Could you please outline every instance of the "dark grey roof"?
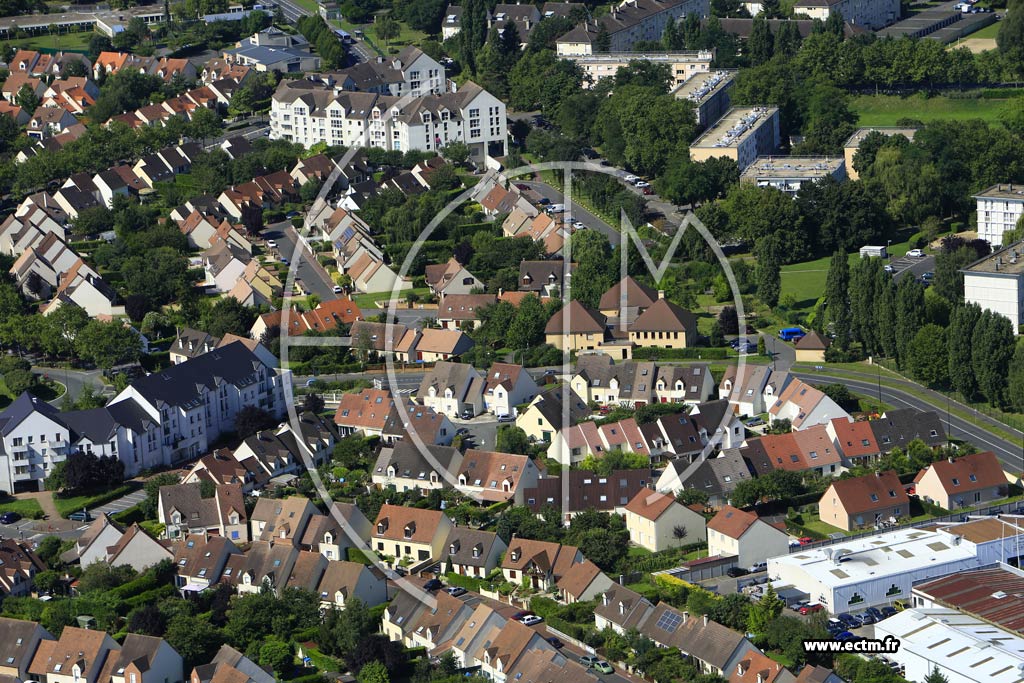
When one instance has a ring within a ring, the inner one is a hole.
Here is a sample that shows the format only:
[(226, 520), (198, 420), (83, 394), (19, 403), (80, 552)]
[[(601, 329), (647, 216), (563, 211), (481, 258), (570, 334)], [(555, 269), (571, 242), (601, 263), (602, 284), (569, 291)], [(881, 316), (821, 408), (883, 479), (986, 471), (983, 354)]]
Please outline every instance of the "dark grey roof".
[(0, 434), (7, 435), (25, 419), (33, 413), (38, 412), (62, 424), (59, 410), (53, 406), (33, 396), (29, 392), (24, 392), (0, 414), (1, 427)]
[(118, 424), (106, 407), (92, 409), (62, 413), (60, 418), (78, 438), (85, 438), (94, 443), (107, 443), (115, 436)]
[(154, 403), (164, 403), (174, 406), (187, 406), (201, 402), (201, 387), (214, 391), (223, 381), (239, 387), (251, 385), (257, 381), (258, 368), (266, 366), (241, 342), (233, 342), (225, 346), (186, 362), (136, 380), (131, 385), (141, 396)]
[[(551, 285), (561, 287), (563, 275), (564, 262), (560, 260), (547, 260), (545, 261), (521, 261), (520, 266), (520, 275), (518, 289), (522, 291), (542, 291), (546, 286)], [(570, 264), (569, 269), (570, 274), (574, 269), (575, 264)]]
[[(26, 672), (35, 654), (35, 650), (28, 646), (37, 630), (42, 632), (45, 639), (52, 639), (51, 635), (35, 622), (0, 617), (0, 661), (6, 667)], [(12, 657), (14, 661), (7, 661)]]
[(886, 411), (880, 419), (868, 421), (881, 451), (888, 452), (895, 448), (905, 448), (910, 441), (920, 439), (930, 446), (938, 446), (946, 443), (945, 431), (938, 415), (932, 411), (923, 412), (909, 407)]
[[(563, 411), (563, 386), (556, 386), (539, 395), (537, 401), (534, 405), (551, 425), (560, 428), (568, 425), (563, 425), (562, 415)], [(569, 411), (570, 423), (574, 424), (590, 416), (592, 412), (579, 396), (570, 388), (568, 392), (570, 402)]]
[[(418, 479), (422, 472), (424, 479), (431, 472), (436, 471), (435, 466), (429, 462), (417, 446), (411, 440), (403, 439), (396, 443), (394, 447), (381, 449), (372, 473), (383, 474), (389, 465), (394, 467), (397, 476)], [(453, 473), (461, 463), (462, 455), (459, 450), (453, 447), (434, 445), (427, 445), (428, 450), (442, 471), (436, 472), (440, 476), (444, 472)]]
[(750, 465), (737, 449), (727, 449), (718, 457), (699, 460), (688, 466), (682, 461), (672, 461), (668, 464), (678, 473), (680, 482), (685, 489), (693, 489), (705, 492), (711, 497), (719, 497), (728, 498), (738, 482), (754, 478)]
[[(495, 544), (500, 543), (504, 546), (496, 534), (492, 532), (471, 529), (464, 527), (452, 527), (441, 554), (449, 563), (469, 566), (486, 567), (488, 558)], [(476, 548), (476, 556), (473, 555)]]
[(129, 399), (109, 405), (106, 409), (116, 423), (137, 433), (144, 433), (157, 422), (133, 399)]

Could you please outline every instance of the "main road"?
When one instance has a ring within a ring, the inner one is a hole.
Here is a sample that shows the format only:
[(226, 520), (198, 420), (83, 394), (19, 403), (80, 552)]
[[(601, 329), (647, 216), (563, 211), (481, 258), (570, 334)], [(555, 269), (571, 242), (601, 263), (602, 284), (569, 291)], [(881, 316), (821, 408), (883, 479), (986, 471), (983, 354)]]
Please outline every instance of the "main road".
[[(808, 382), (833, 382), (843, 384), (856, 393), (870, 397), (880, 396), (882, 402), (898, 408), (909, 407), (924, 411), (935, 411), (946, 428), (949, 436), (971, 442), (980, 449), (993, 451), (1009, 472), (1024, 472), (1024, 442), (998, 437), (977, 424), (982, 423), (991, 424), (993, 419), (964, 406), (956, 406), (961, 411), (967, 410), (973, 416), (970, 421), (946, 410), (946, 402), (940, 399), (925, 400), (907, 392), (865, 379), (851, 379), (847, 376), (829, 375), (827, 366), (823, 366), (823, 371), (793, 371), (794, 376)], [(1013, 429), (997, 423), (1007, 432), (1014, 433)], [(921, 391), (928, 391), (921, 386)]]

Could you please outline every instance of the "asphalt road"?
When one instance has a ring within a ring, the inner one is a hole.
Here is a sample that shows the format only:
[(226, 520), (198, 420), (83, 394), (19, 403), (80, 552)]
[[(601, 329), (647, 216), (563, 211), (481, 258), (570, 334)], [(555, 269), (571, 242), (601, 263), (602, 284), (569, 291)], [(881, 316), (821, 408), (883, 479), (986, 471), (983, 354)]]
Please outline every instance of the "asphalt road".
[(997, 437), (979, 427), (975, 422), (966, 420), (951, 413), (947, 415), (944, 406), (929, 403), (903, 391), (882, 385), (868, 381), (828, 375), (827, 370), (823, 372), (795, 372), (794, 375), (803, 380), (811, 382), (835, 382), (847, 386), (850, 390), (868, 397), (878, 397), (880, 392), (882, 402), (895, 407), (910, 407), (925, 411), (931, 410), (936, 412), (952, 438), (968, 440), (980, 449), (993, 451), (1009, 472), (1024, 470), (1024, 445), (1020, 442), (1015, 442)]
[(927, 255), (923, 257), (914, 257), (906, 256), (894, 259), (889, 264), (894, 270), (893, 280), (898, 283), (902, 279), (909, 276), (918, 279), (926, 272), (934, 272), (935, 268), (935, 257), (932, 255)]
[[(83, 371), (79, 370), (66, 370), (62, 368), (56, 368), (33, 366), (32, 372), (37, 375), (46, 375), (51, 379), (67, 386), (68, 391), (72, 400), (76, 400), (86, 386), (91, 386), (96, 390), (109, 397), (113, 397), (113, 391), (105, 387), (101, 377), (102, 373), (98, 370)], [(59, 406), (63, 401), (63, 394), (49, 403)]]
[(333, 291), (334, 284), (326, 272), (315, 260), (308, 250), (302, 247), (301, 252), (296, 252), (296, 245), (299, 239), (289, 221), (269, 225), (263, 236), (267, 239), (274, 240), (278, 246), (276, 250), (270, 250), (275, 256), (287, 258), (296, 272), (296, 280), (301, 281), (302, 288), (309, 292), (316, 294), (324, 301), (339, 298)]
[[(592, 229), (602, 233), (615, 245), (619, 239), (619, 231), (608, 224), (604, 221), (574, 202), (571, 207), (571, 214), (569, 218), (580, 221), (586, 225), (588, 229)], [(514, 183), (527, 185), (553, 203), (563, 203), (563, 193), (561, 188), (555, 188), (542, 181), (515, 179)]]
[(281, 9), (285, 19), (293, 23), (297, 22), (300, 17), (306, 16), (310, 16), (312, 12), (298, 4), (290, 0), (278, 0), (278, 5)]

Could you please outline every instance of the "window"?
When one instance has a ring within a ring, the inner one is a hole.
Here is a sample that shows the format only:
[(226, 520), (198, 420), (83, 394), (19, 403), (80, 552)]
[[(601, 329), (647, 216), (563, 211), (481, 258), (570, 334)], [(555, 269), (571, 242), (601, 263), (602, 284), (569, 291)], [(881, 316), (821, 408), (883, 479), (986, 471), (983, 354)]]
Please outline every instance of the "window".
[(972, 473), (972, 474), (969, 475), (969, 480), (972, 482), (977, 482), (977, 478), (976, 475)]
[(953, 478), (952, 481), (952, 485), (955, 486), (959, 486), (960, 484), (960, 482), (958, 478)]
[(870, 498), (872, 502), (878, 502), (879, 500), (877, 494), (871, 493)]
[(902, 593), (902, 591), (896, 584), (892, 584), (886, 593), (886, 596), (891, 596), (898, 595)]

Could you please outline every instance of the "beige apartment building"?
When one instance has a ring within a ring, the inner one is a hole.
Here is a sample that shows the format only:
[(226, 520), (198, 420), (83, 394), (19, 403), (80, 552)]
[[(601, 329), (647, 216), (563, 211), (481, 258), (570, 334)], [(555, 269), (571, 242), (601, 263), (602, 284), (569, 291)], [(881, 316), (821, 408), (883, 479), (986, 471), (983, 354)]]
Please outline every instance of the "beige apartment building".
[(694, 141), (690, 147), (691, 159), (696, 162), (723, 157), (733, 159), (741, 172), (759, 157), (771, 155), (778, 147), (780, 142), (779, 112), (777, 107), (769, 106), (733, 107), (721, 119)]

